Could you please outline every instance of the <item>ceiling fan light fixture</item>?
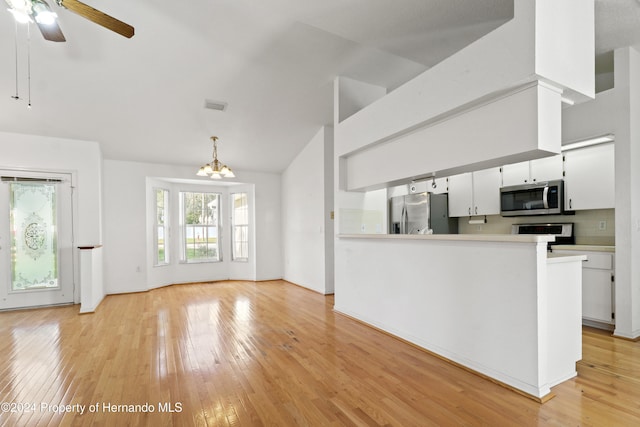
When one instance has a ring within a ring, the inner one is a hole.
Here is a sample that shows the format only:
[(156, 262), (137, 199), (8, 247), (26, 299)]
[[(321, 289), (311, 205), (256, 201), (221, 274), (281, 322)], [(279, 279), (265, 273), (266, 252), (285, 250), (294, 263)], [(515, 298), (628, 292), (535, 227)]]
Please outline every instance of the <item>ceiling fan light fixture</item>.
[(26, 13), (22, 11), (14, 9), (8, 8), (10, 9), (7, 9), (13, 16), (16, 22), (23, 24), (27, 23), (32, 22), (32, 20), (30, 16)]
[(51, 10), (48, 4), (43, 1), (39, 0), (32, 0), (32, 8), (35, 19), (37, 23), (44, 25), (51, 25), (55, 23), (57, 18), (57, 14)]
[(35, 21), (43, 25), (51, 25), (55, 23), (57, 18), (57, 14), (53, 12), (48, 11), (44, 11), (35, 16)]

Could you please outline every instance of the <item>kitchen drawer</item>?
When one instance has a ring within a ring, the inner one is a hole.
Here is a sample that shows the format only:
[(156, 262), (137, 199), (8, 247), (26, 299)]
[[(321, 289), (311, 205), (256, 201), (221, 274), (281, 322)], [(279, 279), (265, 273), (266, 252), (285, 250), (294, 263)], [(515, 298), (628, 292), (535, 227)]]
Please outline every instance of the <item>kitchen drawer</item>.
[(587, 260), (583, 264), (584, 268), (596, 269), (613, 270), (613, 254), (585, 253)]

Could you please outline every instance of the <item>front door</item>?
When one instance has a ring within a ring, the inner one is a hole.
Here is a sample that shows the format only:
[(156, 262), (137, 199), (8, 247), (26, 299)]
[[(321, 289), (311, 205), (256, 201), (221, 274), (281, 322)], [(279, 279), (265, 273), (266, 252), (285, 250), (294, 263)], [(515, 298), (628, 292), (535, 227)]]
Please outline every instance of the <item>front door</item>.
[(72, 198), (71, 175), (0, 170), (1, 181), (0, 188), (0, 309), (10, 309), (72, 303), (74, 300), (72, 218)]

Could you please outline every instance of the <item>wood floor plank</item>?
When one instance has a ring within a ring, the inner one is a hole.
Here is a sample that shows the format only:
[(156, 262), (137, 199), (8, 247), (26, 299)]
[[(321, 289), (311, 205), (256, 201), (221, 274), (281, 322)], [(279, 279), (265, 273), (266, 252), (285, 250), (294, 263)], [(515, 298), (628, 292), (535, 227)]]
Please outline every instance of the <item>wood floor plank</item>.
[[(221, 426), (441, 426), (446, 425), (565, 426), (626, 426), (640, 424), (640, 343), (613, 338), (607, 333), (585, 327), (583, 334), (583, 359), (578, 365), (579, 376), (553, 388), (556, 397), (542, 405), (363, 324), (333, 312), (333, 296), (323, 296), (283, 281), (259, 282), (231, 281), (172, 286), (143, 293), (107, 296), (95, 314), (79, 315), (75, 306), (0, 313), (0, 402), (38, 404), (36, 412), (0, 412), (0, 426), (62, 425)], [(41, 411), (40, 405), (85, 405), (85, 414)], [(145, 404), (154, 411), (134, 410)]]

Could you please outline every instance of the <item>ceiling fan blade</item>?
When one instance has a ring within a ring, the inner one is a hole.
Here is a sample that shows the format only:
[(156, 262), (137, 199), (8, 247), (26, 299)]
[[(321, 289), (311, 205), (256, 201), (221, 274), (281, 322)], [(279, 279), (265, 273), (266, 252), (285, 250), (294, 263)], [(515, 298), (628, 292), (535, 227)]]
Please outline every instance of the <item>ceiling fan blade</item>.
[(53, 22), (52, 24), (41, 24), (36, 21), (36, 24), (45, 39), (50, 41), (57, 42), (65, 42), (66, 40), (57, 22)]
[(100, 25), (125, 37), (130, 38), (134, 36), (134, 28), (131, 26), (77, 0), (57, 0), (58, 4), (75, 13), (91, 21)]

